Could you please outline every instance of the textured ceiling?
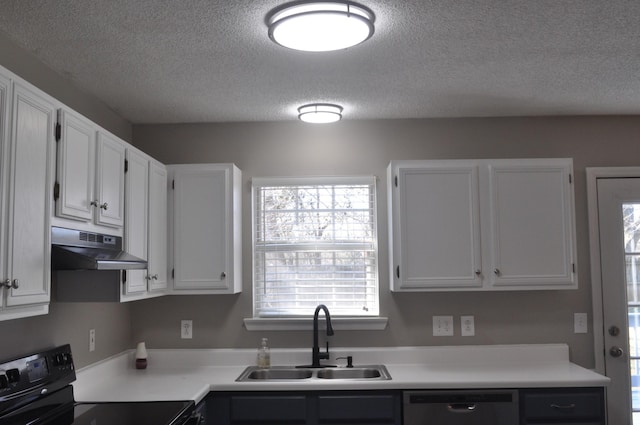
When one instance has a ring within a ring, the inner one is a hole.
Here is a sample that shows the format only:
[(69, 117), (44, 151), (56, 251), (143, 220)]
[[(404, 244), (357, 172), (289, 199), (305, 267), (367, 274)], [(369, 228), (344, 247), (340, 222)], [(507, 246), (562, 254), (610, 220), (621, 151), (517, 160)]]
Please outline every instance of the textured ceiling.
[(92, 93), (132, 123), (154, 123), (294, 120), (297, 106), (314, 101), (343, 104), (345, 119), (612, 114), (640, 114), (640, 0), (370, 0), (361, 2), (376, 13), (376, 32), (369, 41), (347, 50), (328, 53), (304, 53), (281, 48), (268, 39), (264, 15), (284, 2), (271, 0), (0, 0), (0, 31), (87, 92)]

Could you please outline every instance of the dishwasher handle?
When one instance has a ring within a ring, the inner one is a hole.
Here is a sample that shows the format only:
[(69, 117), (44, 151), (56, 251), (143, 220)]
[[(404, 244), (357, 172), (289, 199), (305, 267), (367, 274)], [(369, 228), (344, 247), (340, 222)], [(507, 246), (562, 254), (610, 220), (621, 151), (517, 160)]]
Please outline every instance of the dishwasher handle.
[(474, 403), (451, 403), (447, 405), (447, 410), (452, 413), (472, 413), (476, 411), (477, 405)]

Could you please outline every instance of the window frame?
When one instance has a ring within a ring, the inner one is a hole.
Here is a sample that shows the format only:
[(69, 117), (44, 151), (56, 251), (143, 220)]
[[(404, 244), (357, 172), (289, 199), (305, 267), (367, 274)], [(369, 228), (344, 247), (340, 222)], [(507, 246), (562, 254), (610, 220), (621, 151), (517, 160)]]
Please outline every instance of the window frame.
[(366, 185), (371, 187), (371, 206), (370, 210), (373, 215), (373, 251), (375, 258), (374, 284), (375, 296), (375, 304), (374, 311), (362, 315), (356, 314), (345, 315), (332, 311), (332, 320), (338, 324), (338, 329), (343, 327), (344, 323), (350, 329), (382, 329), (386, 327), (387, 319), (380, 317), (380, 266), (378, 224), (378, 205), (377, 178), (373, 176), (322, 176), (318, 177), (277, 177), (255, 178), (251, 179), (251, 212), (252, 272), (252, 318), (245, 319), (245, 324), (249, 330), (282, 329), (301, 329), (313, 314), (311, 309), (308, 314), (300, 315), (259, 315), (257, 304), (256, 282), (256, 265), (258, 236), (257, 221), (260, 211), (258, 195), (261, 189), (265, 187), (290, 186), (307, 186)]

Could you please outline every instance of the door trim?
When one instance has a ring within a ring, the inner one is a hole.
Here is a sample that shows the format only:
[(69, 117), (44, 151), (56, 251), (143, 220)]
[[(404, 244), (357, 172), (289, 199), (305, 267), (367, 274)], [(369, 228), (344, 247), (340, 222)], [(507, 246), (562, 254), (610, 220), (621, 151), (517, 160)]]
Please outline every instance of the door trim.
[(586, 167), (587, 187), (587, 202), (589, 233), (590, 259), (592, 298), (592, 311), (594, 340), (595, 372), (605, 375), (605, 356), (604, 333), (603, 305), (602, 292), (600, 239), (599, 232), (599, 220), (597, 190), (597, 180), (607, 178), (635, 178), (640, 177), (640, 167)]

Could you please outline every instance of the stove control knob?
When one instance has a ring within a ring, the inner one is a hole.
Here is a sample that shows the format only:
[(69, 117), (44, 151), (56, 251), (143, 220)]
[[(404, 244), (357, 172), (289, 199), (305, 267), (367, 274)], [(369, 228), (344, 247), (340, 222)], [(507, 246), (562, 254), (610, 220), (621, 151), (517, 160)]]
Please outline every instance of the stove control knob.
[(8, 388), (8, 378), (5, 371), (4, 370), (0, 370), (0, 390)]
[(20, 381), (20, 373), (19, 369), (15, 368), (14, 369), (10, 369), (6, 371), (6, 375), (9, 382), (10, 383), (16, 383)]

